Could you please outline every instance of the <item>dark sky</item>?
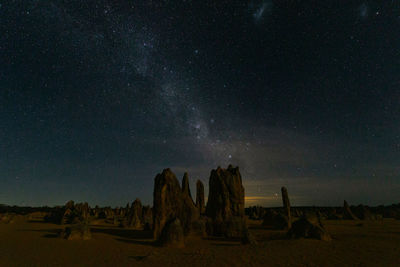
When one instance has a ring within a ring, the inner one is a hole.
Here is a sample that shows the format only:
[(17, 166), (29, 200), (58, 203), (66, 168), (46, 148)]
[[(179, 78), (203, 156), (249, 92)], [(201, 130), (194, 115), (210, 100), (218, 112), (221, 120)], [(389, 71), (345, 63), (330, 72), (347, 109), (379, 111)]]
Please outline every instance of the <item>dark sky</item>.
[(181, 178), (185, 170), (189, 172), (193, 192), (196, 179), (202, 179), (208, 191), (208, 180), (211, 169), (231, 163), (240, 167), (246, 192), (246, 204), (280, 205), (280, 186), (287, 186), (293, 205), (341, 205), (344, 198), (353, 204), (363, 203), (373, 205), (400, 202), (400, 3), (396, 1), (271, 1), (218, 1), (48, 0), (7, 0), (0, 3), (0, 203), (23, 205), (48, 205), (63, 204), (68, 200), (87, 201), (92, 205), (124, 205), (138, 197), (148, 204), (152, 203), (153, 182), (156, 174), (168, 166)]

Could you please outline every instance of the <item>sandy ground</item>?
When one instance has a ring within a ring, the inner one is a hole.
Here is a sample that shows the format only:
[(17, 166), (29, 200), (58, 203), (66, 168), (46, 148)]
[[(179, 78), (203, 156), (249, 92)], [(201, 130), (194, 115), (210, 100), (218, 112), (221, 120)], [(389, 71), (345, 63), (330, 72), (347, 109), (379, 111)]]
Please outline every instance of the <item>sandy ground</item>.
[(386, 219), (382, 221), (362, 222), (346, 221), (325, 221), (325, 226), (334, 239), (330, 242), (311, 240), (285, 240), (284, 232), (260, 228), (260, 222), (249, 221), (251, 231), (259, 242), (258, 246), (242, 245), (238, 242), (215, 239), (189, 238), (185, 249), (161, 248), (153, 245), (150, 232), (122, 229), (117, 227), (102, 225), (92, 226), (92, 239), (87, 241), (69, 241), (58, 238), (57, 233), (62, 226), (42, 222), (40, 219), (17, 219), (13, 224), (0, 224), (0, 266), (153, 266), (264, 266), (400, 266), (400, 221)]

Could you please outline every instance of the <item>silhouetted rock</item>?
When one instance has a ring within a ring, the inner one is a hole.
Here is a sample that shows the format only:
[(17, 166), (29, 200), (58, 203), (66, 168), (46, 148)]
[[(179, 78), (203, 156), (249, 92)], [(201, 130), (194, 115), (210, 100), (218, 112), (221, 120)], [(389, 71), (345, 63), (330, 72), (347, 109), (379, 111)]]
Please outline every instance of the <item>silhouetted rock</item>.
[(199, 219), (199, 211), (195, 206), (188, 190), (182, 191), (178, 181), (174, 173), (169, 169), (164, 169), (162, 173), (157, 175), (155, 179), (153, 206), (153, 226), (154, 238), (158, 239), (166, 222), (170, 221), (178, 217), (185, 234), (187, 234), (191, 231), (193, 223)]
[(267, 209), (265, 213), (262, 225), (265, 227), (269, 227), (273, 229), (280, 230), (286, 230), (289, 228), (287, 228), (289, 224), (288, 222), (288, 218), (283, 214), (271, 209)]
[(183, 199), (182, 208), (182, 213), (179, 218), (181, 222), (185, 235), (189, 234), (197, 224), (200, 216), (200, 212), (196, 207), (194, 202), (190, 194), (188, 174), (186, 172), (182, 180), (183, 189), (182, 187), (182, 201)]
[(184, 233), (183, 228), (179, 219), (177, 217), (166, 223), (163, 228), (160, 235), (159, 242), (162, 246), (173, 247), (182, 248), (185, 246), (184, 239)]
[(136, 229), (141, 229), (142, 225), (142, 205), (140, 199), (137, 198), (132, 204), (131, 208), (129, 212), (128, 219), (128, 226), (133, 228)]
[(65, 230), (61, 232), (61, 237), (68, 240), (87, 240), (91, 239), (91, 234), (90, 229), (88, 224), (84, 223), (80, 224), (79, 224), (66, 227)]
[(207, 227), (210, 235), (242, 238), (247, 228), (244, 211), (244, 189), (242, 185), (242, 179), (238, 168), (234, 168), (230, 165), (226, 170), (219, 167), (215, 170), (211, 171), (209, 186), (209, 191), (208, 202), (206, 208), (206, 214), (212, 221), (212, 225)]
[(204, 187), (203, 183), (199, 180), (197, 180), (196, 185), (196, 206), (199, 210), (200, 214), (204, 214), (205, 210), (205, 202), (204, 191)]
[(75, 205), (74, 209), (75, 217), (75, 222), (77, 218), (78, 223), (79, 222), (88, 222), (90, 214), (90, 210), (89, 206), (87, 202), (84, 203), (79, 203)]
[(300, 238), (309, 238), (327, 241), (329, 241), (333, 239), (331, 237), (322, 226), (316, 223), (313, 223), (305, 217), (301, 217), (301, 218), (293, 223), (292, 226), (288, 232), (288, 237), (291, 238), (295, 239)]
[(90, 208), (88, 203), (79, 203), (75, 204), (72, 200), (67, 202), (65, 206), (56, 208), (45, 216), (45, 221), (54, 223), (63, 224), (68, 224), (84, 222), (88, 221), (90, 217)]
[(189, 183), (189, 177), (187, 172), (185, 172), (183, 177), (182, 180), (182, 193), (185, 195), (190, 197), (191, 199), (191, 195)]
[(290, 229), (291, 227), (291, 218), (290, 203), (287, 190), (285, 187), (282, 187), (281, 189), (283, 204), (284, 210), (284, 214), (287, 218), (287, 229)]
[(352, 212), (347, 202), (345, 201), (347, 200), (344, 200), (343, 213), (343, 219), (348, 220), (358, 220), (358, 219)]
[(155, 181), (153, 196), (153, 226), (154, 238), (158, 239), (164, 226), (167, 222), (179, 217), (182, 210), (182, 205), (183, 201), (181, 195), (181, 189), (178, 181), (174, 173), (169, 169), (164, 169), (162, 173), (156, 176)]

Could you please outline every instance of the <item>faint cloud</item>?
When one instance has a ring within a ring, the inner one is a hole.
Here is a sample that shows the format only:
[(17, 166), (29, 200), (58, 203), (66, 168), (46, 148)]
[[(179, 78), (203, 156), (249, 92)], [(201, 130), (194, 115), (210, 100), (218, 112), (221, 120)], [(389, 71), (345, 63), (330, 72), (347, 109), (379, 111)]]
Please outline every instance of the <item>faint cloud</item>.
[(369, 8), (367, 4), (365, 3), (364, 3), (360, 5), (358, 9), (359, 15), (360, 17), (364, 19), (368, 17), (369, 15)]
[(252, 15), (255, 22), (258, 23), (262, 20), (266, 12), (270, 12), (272, 8), (273, 4), (272, 1), (265, 1), (260, 4), (254, 4), (254, 3), (250, 6), (253, 11)]

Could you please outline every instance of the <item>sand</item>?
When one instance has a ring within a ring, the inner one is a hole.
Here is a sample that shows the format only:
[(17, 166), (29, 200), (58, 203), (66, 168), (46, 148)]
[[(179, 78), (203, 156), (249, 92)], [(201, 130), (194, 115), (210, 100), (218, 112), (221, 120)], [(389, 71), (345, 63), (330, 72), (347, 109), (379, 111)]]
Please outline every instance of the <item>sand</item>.
[(313, 240), (285, 240), (285, 232), (261, 228), (259, 221), (249, 221), (250, 229), (260, 243), (256, 246), (242, 245), (238, 242), (214, 238), (204, 239), (191, 237), (187, 240), (186, 248), (182, 249), (163, 248), (155, 246), (151, 239), (151, 232), (128, 230), (104, 224), (92, 225), (92, 239), (85, 241), (68, 241), (60, 238), (56, 235), (62, 226), (43, 222), (40, 217), (32, 218), (22, 217), (9, 224), (0, 223), (0, 266), (153, 266), (216, 266), (220, 267), (225, 266), (400, 266), (400, 221), (391, 219), (364, 222), (356, 221), (323, 221), (334, 241), (328, 242)]

